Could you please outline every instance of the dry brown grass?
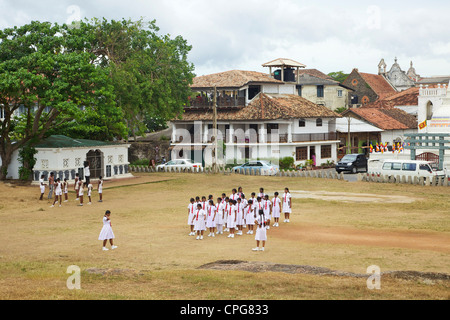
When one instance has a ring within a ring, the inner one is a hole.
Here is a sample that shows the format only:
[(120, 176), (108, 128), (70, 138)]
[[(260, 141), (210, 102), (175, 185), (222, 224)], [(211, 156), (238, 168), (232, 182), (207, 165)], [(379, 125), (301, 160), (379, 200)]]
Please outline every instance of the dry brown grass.
[[(135, 179), (106, 183), (104, 192), (105, 202), (98, 204), (95, 192), (93, 206), (77, 207), (72, 193), (69, 203), (60, 208), (49, 208), (47, 201), (38, 201), (38, 188), (0, 184), (0, 192), (5, 196), (0, 206), (0, 296), (4, 299), (300, 299), (449, 299), (449, 283), (445, 281), (412, 281), (382, 276), (382, 291), (367, 290), (365, 279), (356, 278), (277, 273), (254, 273), (235, 271), (197, 270), (199, 266), (219, 260), (265, 261), (275, 263), (318, 266), (338, 270), (364, 274), (369, 265), (379, 265), (383, 271), (402, 270), (449, 273), (450, 260), (449, 189), (442, 187), (427, 188), (414, 186), (342, 182), (333, 180), (243, 176), (162, 174), (137, 174)], [(309, 199), (294, 199), (294, 211), (290, 224), (269, 231), (266, 253), (255, 253), (250, 250), (255, 246), (254, 237), (245, 235), (231, 240), (225, 236), (197, 241), (188, 236), (186, 207), (191, 196), (217, 196), (241, 185), (247, 195), (263, 186), (270, 195), (275, 191), (283, 192), (285, 185), (292, 190), (341, 191), (375, 194), (392, 194), (412, 197), (418, 200), (411, 204), (383, 203), (347, 203)], [(103, 215), (106, 208), (112, 211), (112, 223), (119, 249), (102, 253), (100, 241), (96, 239), (101, 228)], [(67, 269), (71, 264), (81, 267), (82, 290), (73, 291), (66, 289)], [(88, 273), (89, 268), (120, 270), (117, 274), (107, 275)]]

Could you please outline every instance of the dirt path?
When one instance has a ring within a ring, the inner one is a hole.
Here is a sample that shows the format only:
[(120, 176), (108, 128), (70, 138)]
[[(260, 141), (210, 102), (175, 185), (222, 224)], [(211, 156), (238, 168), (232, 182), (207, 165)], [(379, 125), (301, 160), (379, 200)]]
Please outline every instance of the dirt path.
[(304, 198), (323, 200), (331, 201), (352, 202), (360, 202), (364, 203), (371, 202), (378, 202), (382, 201), (392, 203), (412, 203), (420, 199), (405, 196), (387, 195), (370, 194), (360, 193), (336, 192), (320, 191), (312, 191), (292, 190), (291, 193), (293, 198), (306, 199)]
[(426, 233), (428, 232), (398, 231), (394, 232), (371, 230), (364, 230), (351, 228), (337, 227), (326, 227), (308, 224), (302, 224), (298, 226), (291, 226), (282, 230), (274, 228), (271, 229), (271, 236), (284, 239), (314, 243), (340, 244), (366, 246), (413, 249), (418, 250), (428, 250), (450, 254), (450, 236), (442, 234)]

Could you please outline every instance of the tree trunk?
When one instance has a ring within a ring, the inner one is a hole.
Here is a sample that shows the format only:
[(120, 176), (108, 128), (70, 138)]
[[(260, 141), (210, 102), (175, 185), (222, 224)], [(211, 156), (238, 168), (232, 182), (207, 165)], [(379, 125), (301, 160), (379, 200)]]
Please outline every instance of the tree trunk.
[(6, 180), (8, 172), (7, 171), (9, 166), (11, 162), (13, 150), (10, 150), (13, 148), (8, 148), (8, 146), (5, 150), (1, 150), (0, 154), (2, 162), (0, 169), (0, 180), (2, 181)]

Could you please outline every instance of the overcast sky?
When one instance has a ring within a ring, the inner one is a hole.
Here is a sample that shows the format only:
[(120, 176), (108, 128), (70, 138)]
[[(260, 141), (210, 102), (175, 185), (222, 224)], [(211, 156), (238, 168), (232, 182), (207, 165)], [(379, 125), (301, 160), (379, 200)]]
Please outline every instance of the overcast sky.
[(268, 72), (261, 64), (280, 57), (292, 59), (327, 73), (334, 71), (342, 71), (349, 73), (354, 67), (363, 72), (376, 73), (379, 61), (384, 58), (390, 69), (396, 56), (403, 70), (407, 71), (411, 60), (420, 76), (450, 75), (450, 1), (445, 0), (355, 1), (324, 0), (320, 1), (286, 0), (124, 0), (62, 0), (58, 1), (50, 0), (29, 1), (23, 0), (0, 0), (0, 28), (19, 26), (34, 20), (64, 23), (87, 17), (114, 19), (129, 18), (136, 20), (140, 18), (150, 21), (154, 19), (161, 30), (161, 34), (180, 35), (193, 46), (189, 59), (196, 66), (195, 74), (200, 75), (236, 69)]

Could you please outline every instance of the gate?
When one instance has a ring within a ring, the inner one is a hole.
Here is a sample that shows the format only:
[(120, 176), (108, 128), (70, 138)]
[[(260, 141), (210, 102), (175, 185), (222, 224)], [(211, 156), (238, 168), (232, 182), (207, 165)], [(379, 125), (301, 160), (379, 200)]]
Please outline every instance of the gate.
[(92, 150), (88, 152), (86, 157), (89, 162), (90, 176), (91, 180), (93, 177), (94, 179), (98, 178), (103, 175), (103, 153), (99, 150)]
[(424, 161), (428, 161), (432, 163), (432, 167), (434, 168), (438, 168), (440, 159), (439, 156), (433, 153), (424, 153), (416, 157), (416, 160)]

